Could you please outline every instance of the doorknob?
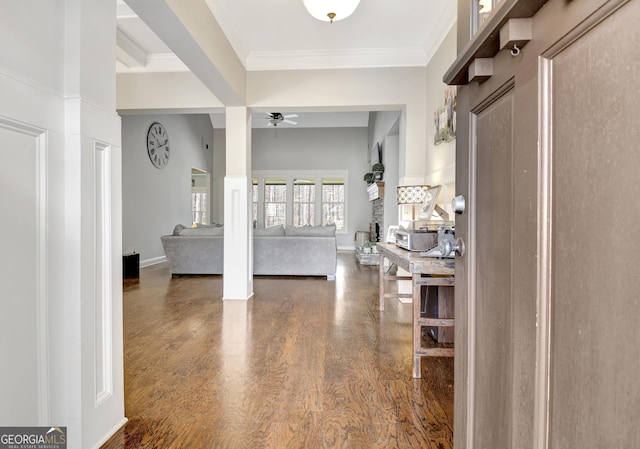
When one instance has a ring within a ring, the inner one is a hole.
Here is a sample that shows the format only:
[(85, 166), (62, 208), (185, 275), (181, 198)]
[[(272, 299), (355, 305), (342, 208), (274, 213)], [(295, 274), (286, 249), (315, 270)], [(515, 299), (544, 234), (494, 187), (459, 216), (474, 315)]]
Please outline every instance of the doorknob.
[(457, 214), (462, 214), (465, 210), (465, 197), (462, 195), (458, 195), (453, 199), (451, 204), (452, 208), (453, 211)]
[(459, 257), (463, 257), (465, 253), (465, 247), (464, 240), (459, 237), (455, 241), (447, 240), (441, 240), (439, 243), (439, 249), (443, 257), (449, 256), (453, 251)]

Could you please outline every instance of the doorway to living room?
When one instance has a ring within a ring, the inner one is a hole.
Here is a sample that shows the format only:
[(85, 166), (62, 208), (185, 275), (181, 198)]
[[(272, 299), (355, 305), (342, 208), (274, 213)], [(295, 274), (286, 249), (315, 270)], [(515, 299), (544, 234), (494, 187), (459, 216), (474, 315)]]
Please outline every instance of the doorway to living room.
[(192, 168), (191, 173), (191, 200), (192, 222), (193, 225), (197, 225), (210, 224), (210, 179), (210, 173), (197, 168)]

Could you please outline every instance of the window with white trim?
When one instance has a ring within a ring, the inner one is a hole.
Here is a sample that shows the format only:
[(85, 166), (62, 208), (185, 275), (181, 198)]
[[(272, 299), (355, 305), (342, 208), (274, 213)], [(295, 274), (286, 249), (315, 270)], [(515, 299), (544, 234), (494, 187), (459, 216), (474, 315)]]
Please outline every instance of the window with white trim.
[(284, 225), (286, 222), (287, 200), (287, 178), (269, 178), (264, 180), (264, 227), (266, 228), (278, 225)]
[(315, 205), (316, 201), (315, 182), (314, 178), (297, 178), (293, 180), (293, 218), (292, 222), (293, 226), (311, 226), (315, 225)]
[(344, 225), (345, 219), (345, 183), (343, 178), (322, 178), (322, 225), (335, 224), (337, 230), (345, 229)]
[(258, 181), (255, 177), (252, 180), (252, 212), (253, 224), (253, 228), (257, 228), (258, 218), (258, 200), (259, 196), (258, 191)]
[(208, 218), (207, 203), (208, 205), (207, 193), (203, 192), (192, 192), (191, 196), (192, 212), (192, 224), (208, 224)]
[(291, 226), (309, 226), (335, 224), (337, 232), (346, 233), (348, 228), (347, 219), (347, 190), (348, 171), (342, 170), (317, 172), (319, 171), (254, 171), (252, 197), (254, 226), (258, 228), (266, 228), (277, 225), (284, 224)]

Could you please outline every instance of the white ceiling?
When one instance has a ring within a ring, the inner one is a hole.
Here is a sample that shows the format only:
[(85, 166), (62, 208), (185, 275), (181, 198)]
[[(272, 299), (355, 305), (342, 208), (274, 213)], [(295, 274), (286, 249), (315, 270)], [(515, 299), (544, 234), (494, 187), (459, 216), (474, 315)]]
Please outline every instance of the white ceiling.
[[(269, 70), (413, 66), (425, 66), (455, 21), (457, 3), (453, 0), (362, 0), (352, 16), (332, 24), (316, 20), (308, 14), (301, 0), (204, 0), (247, 70)], [(127, 5), (124, 0), (117, 0), (117, 72), (172, 72), (189, 70), (156, 35)], [(322, 115), (307, 116), (300, 112), (299, 126), (319, 126)], [(365, 113), (350, 113), (342, 112), (328, 120), (340, 119), (362, 123)]]
[(351, 67), (358, 66), (414, 66), (425, 65), (447, 31), (455, 19), (456, 0), (362, 0), (352, 16), (332, 24), (315, 19), (308, 14), (301, 0), (205, 0), (245, 66), (249, 70)]

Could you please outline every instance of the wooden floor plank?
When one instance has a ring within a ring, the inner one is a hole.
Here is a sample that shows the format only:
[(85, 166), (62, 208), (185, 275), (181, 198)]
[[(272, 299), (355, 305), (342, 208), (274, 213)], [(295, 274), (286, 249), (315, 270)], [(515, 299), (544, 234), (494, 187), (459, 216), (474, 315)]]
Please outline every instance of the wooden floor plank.
[(254, 448), (338, 448), (342, 449), (401, 448), (451, 448), (453, 423), (453, 358), (430, 358), (422, 361), (422, 379), (411, 378), (411, 305), (388, 299), (384, 312), (378, 310), (378, 267), (358, 265), (352, 252), (339, 252), (337, 280), (289, 277), (255, 277), (254, 298), (249, 301), (222, 301), (222, 276), (170, 276), (165, 263), (141, 269), (140, 278), (124, 280), (125, 413), (129, 420), (102, 448), (106, 449), (165, 448)]

